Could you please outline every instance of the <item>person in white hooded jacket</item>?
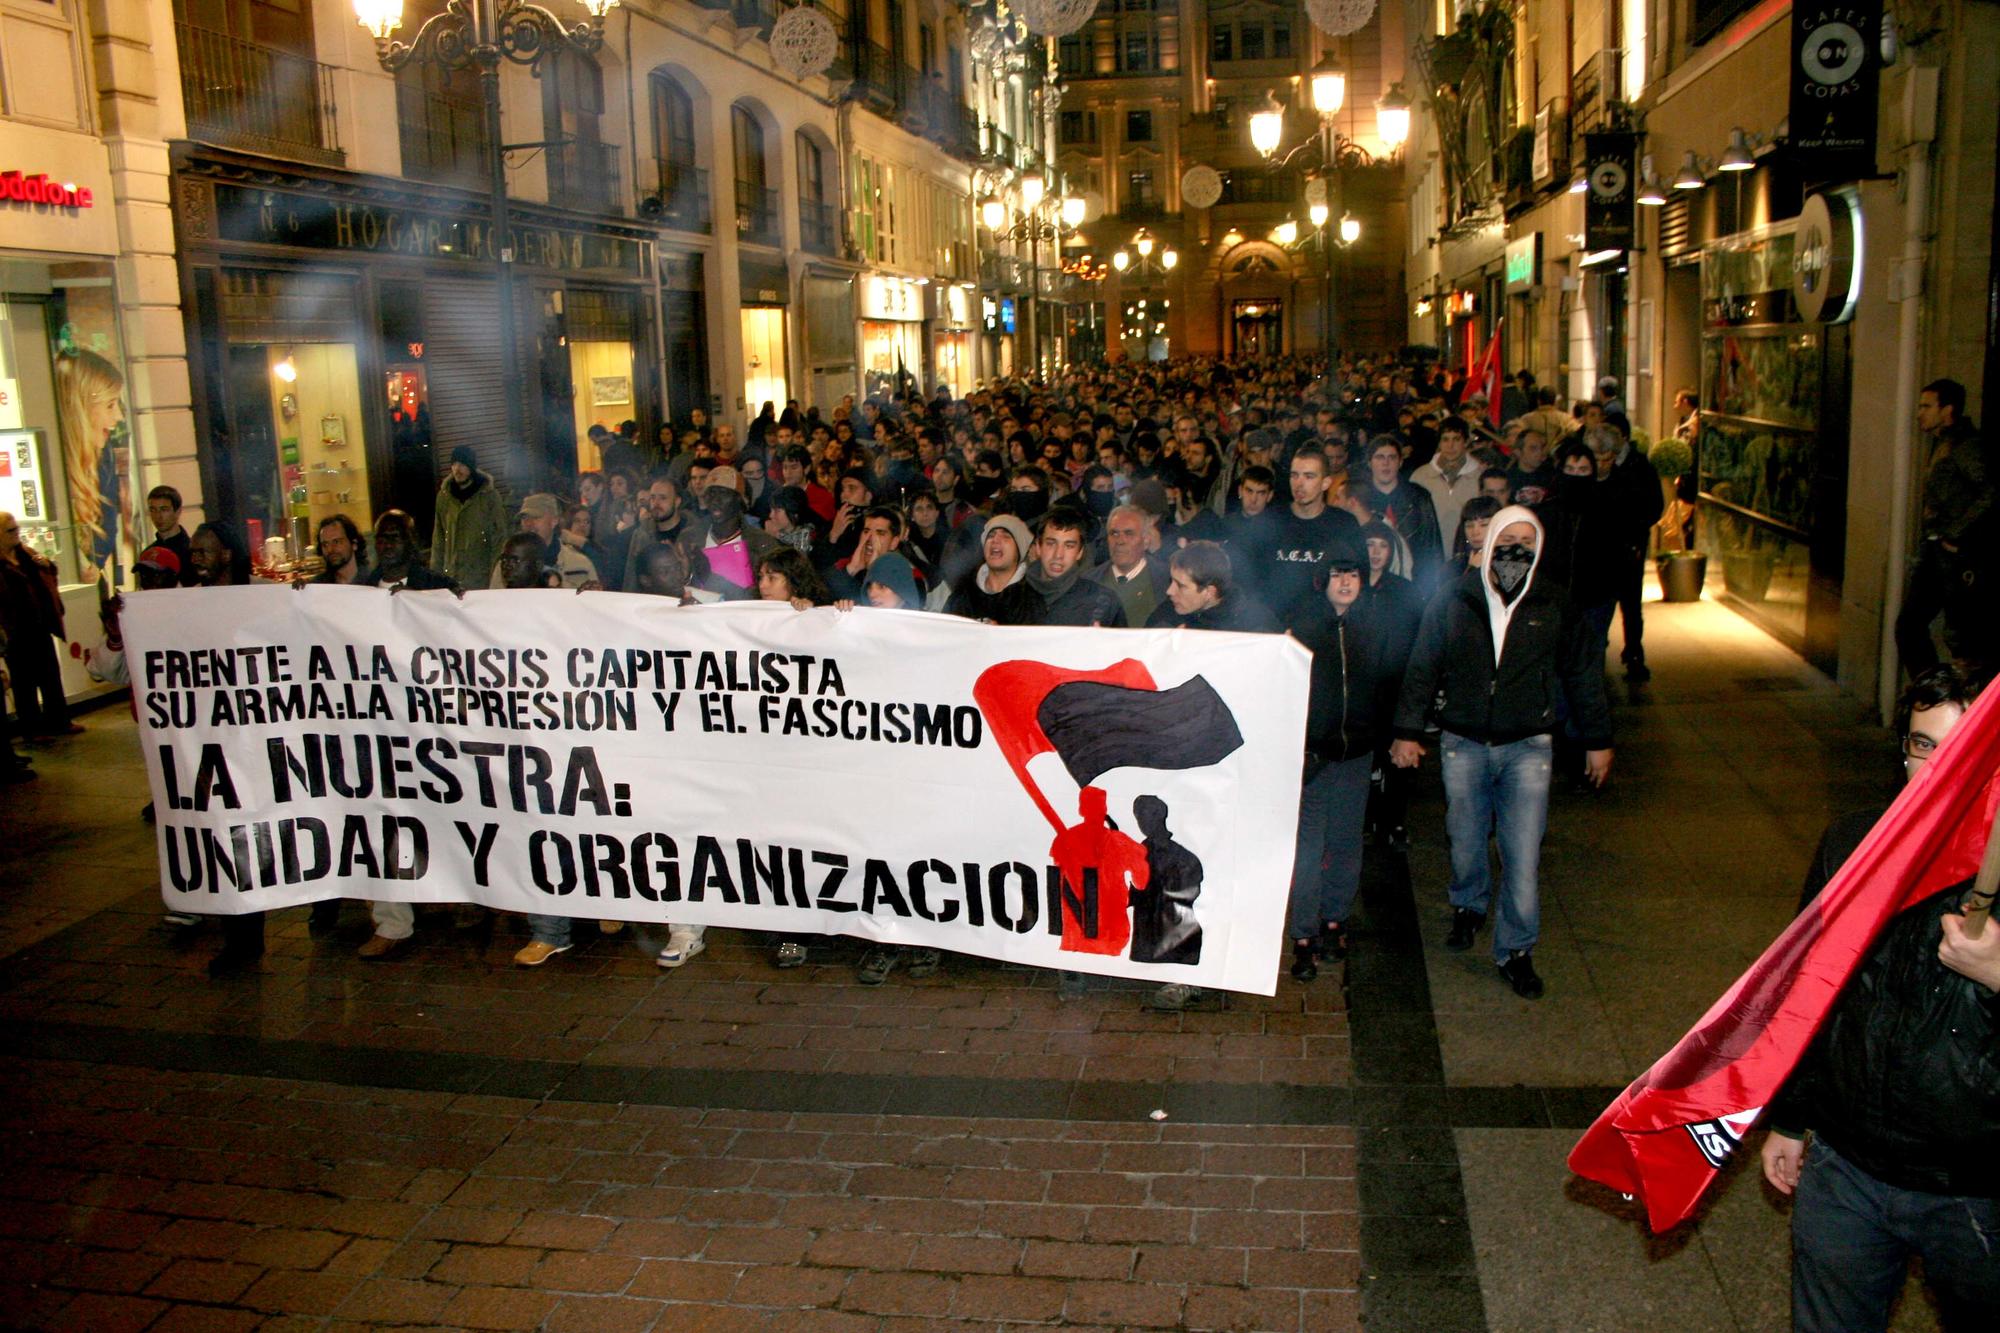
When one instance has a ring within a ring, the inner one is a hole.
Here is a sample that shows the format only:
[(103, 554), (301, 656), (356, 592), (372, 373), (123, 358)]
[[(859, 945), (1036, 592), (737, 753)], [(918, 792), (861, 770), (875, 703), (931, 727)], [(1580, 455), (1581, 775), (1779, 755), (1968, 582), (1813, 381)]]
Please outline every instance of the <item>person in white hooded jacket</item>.
[(1498, 839), (1503, 871), (1492, 954), (1503, 978), (1524, 998), (1540, 998), (1544, 987), (1530, 960), (1539, 932), (1538, 867), (1551, 783), (1553, 738), (1567, 696), (1586, 751), (1586, 776), (1599, 786), (1608, 778), (1612, 759), (1611, 719), (1594, 643), (1558, 580), (1535, 578), (1545, 537), (1539, 519), (1526, 507), (1512, 505), (1494, 515), (1479, 564), (1428, 606), (1408, 665), (1395, 718), (1391, 763), (1409, 769), (1422, 759), (1426, 715), (1437, 705), (1453, 873), (1449, 897), (1454, 911), (1447, 949), (1469, 950), (1496, 896), (1488, 858), (1488, 837)]

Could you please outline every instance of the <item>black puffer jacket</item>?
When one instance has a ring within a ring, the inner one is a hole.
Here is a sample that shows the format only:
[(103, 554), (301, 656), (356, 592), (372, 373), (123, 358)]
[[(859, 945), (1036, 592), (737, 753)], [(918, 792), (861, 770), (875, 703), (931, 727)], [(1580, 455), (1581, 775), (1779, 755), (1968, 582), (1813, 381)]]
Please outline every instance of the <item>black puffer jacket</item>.
[[(1956, 911), (1968, 884), (1961, 882), (1907, 909), (1889, 922), (1847, 984), (1797, 1069), (1773, 1103), (1767, 1119), (1775, 1130), (1796, 1135), (1809, 1128), (1860, 1169), (1896, 1188), (1950, 1195), (2000, 1199), (2000, 997), (1944, 966), (1938, 959), (1942, 915)], [(1839, 821), (1826, 832), (1805, 889), (1810, 902), (1873, 824), (1858, 819)]]
[(1500, 661), (1495, 663), (1493, 635), (1480, 570), (1473, 569), (1439, 594), (1426, 610), (1408, 666), (1394, 721), (1396, 738), (1422, 741), (1427, 713), (1441, 694), (1439, 721), (1443, 729), (1482, 743), (1502, 744), (1552, 732), (1558, 724), (1560, 704), (1566, 694), (1586, 751), (1611, 748), (1611, 719), (1605, 695), (1602, 662), (1594, 659), (1593, 644), (1561, 587), (1538, 570), (1515, 608)]
[(1313, 653), (1310, 702), (1306, 729), (1307, 777), (1325, 765), (1375, 752), (1386, 740), (1417, 626), (1375, 588), (1367, 588), (1344, 616), (1336, 614), (1324, 592), (1316, 590), (1299, 600), (1287, 617), (1293, 635)]

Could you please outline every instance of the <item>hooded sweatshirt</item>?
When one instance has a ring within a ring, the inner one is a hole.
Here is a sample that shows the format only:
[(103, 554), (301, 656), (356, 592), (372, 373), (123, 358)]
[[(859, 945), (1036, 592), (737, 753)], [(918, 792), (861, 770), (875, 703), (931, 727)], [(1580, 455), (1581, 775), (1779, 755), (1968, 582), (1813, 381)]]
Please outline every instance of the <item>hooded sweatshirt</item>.
[(1516, 522), (1536, 522), (1528, 510), (1514, 505), (1493, 516), (1482, 556), (1488, 568), (1468, 570), (1427, 607), (1404, 678), (1393, 726), (1397, 738), (1422, 741), (1434, 703), (1438, 722), (1446, 731), (1475, 742), (1500, 745), (1554, 732), (1566, 701), (1586, 751), (1611, 748), (1611, 718), (1606, 700), (1601, 645), (1588, 633), (1559, 580), (1536, 577), (1540, 549), (1514, 594), (1505, 597), (1494, 587), (1489, 572), (1499, 533)]
[(1491, 561), (1501, 532), (1510, 525), (1524, 523), (1532, 527), (1535, 534), (1532, 558), (1525, 576), (1517, 589), (1509, 596), (1497, 589), (1493, 574), (1484, 574), (1478, 582), (1485, 593), (1493, 642), (1493, 653), (1496, 666), (1503, 655), (1508, 629), (1516, 609), (1525, 601), (1541, 557), (1546, 538), (1541, 522), (1526, 506), (1512, 505), (1501, 510), (1489, 521), (1480, 564), (1481, 571), (1492, 571)]

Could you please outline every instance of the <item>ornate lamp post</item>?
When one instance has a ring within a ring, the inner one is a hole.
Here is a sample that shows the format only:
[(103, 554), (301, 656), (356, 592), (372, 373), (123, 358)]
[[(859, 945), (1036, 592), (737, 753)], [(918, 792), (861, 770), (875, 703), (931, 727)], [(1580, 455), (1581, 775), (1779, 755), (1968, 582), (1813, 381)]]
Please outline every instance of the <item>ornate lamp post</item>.
[(357, 20), (375, 39), (380, 65), (392, 74), (414, 63), (451, 71), (475, 67), (479, 73), (485, 123), (492, 231), (489, 244), (495, 258), (500, 302), (500, 328), (511, 448), (524, 449), (526, 432), (519, 389), (521, 382), (512, 271), (514, 257), (506, 196), (505, 154), (514, 149), (557, 146), (546, 142), (508, 145), (502, 142), (499, 73), (503, 60), (534, 69), (549, 50), (568, 49), (587, 56), (602, 48), (604, 17), (619, 0), (581, 0), (590, 21), (570, 26), (544, 6), (521, 0), (447, 0), (446, 7), (426, 20), (407, 43), (392, 39), (402, 25), (403, 0), (353, 0)]
[(1060, 264), (1060, 243), (1075, 233), (1084, 219), (1086, 202), (1075, 194), (1049, 195), (1046, 178), (1037, 170), (1024, 175), (1018, 183), (1022, 206), (1010, 225), (1008, 205), (997, 195), (988, 195), (980, 205), (980, 218), (995, 244), (1029, 242), (1031, 254), (1031, 302), (1028, 321), (1030, 362), (1039, 374), (1039, 324), (1041, 306), (1039, 250), (1044, 241), (1056, 246)]

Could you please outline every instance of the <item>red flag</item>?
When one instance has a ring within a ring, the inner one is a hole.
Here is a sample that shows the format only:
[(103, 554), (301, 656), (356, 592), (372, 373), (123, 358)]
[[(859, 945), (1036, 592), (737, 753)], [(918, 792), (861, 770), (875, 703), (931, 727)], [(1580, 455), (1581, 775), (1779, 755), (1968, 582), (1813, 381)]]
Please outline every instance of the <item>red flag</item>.
[(1473, 379), (1479, 391), (1486, 396), (1488, 414), (1493, 425), (1497, 427), (1501, 424), (1501, 331), (1505, 321), (1503, 316), (1496, 324), (1474, 372)]
[(1655, 1233), (1684, 1222), (1748, 1129), (1793, 1071), (1846, 982), (1890, 917), (1977, 872), (2000, 793), (2000, 688), (1986, 691), (1814, 901), (1680, 1041), (1603, 1112), (1569, 1154), (1574, 1172), (1641, 1199)]

